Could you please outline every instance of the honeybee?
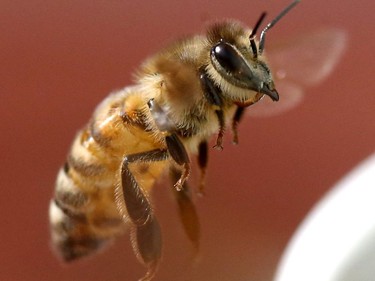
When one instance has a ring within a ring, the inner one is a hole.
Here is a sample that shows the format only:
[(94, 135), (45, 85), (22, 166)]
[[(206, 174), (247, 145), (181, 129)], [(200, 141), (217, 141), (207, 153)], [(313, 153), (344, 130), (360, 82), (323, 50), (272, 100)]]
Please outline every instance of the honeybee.
[(215, 148), (221, 150), (225, 127), (231, 124), (234, 143), (238, 142), (237, 126), (247, 107), (256, 103), (265, 96), (273, 101), (279, 101), (279, 95), (275, 87), (274, 79), (264, 55), (265, 33), (300, 1), (295, 0), (264, 28), (258, 42), (255, 37), (266, 13), (261, 16), (252, 30), (235, 21), (225, 21), (212, 25), (205, 34), (189, 37), (175, 43), (145, 61), (138, 71), (135, 84), (109, 95), (96, 109), (90, 122), (76, 136), (65, 163), (58, 173), (54, 197), (50, 204), (50, 218), (52, 241), (55, 247), (64, 260), (69, 261), (94, 253), (126, 230), (130, 232), (132, 247), (137, 258), (147, 269), (147, 273), (140, 280), (152, 280), (159, 265), (162, 252), (162, 237), (160, 227), (151, 203), (151, 192), (156, 180), (169, 170), (174, 183), (182, 224), (194, 247), (199, 248), (199, 222), (190, 194), (187, 183), (191, 168), (190, 155), (197, 154), (201, 176), (199, 192), (204, 193), (204, 181), (208, 157), (208, 142), (212, 135), (217, 134)]

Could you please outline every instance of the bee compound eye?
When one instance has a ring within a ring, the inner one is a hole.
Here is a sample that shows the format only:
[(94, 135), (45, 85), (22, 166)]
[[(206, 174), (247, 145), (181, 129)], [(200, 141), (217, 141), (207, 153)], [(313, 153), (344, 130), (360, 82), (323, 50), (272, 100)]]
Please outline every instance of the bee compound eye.
[(216, 60), (226, 71), (227, 72), (231, 73), (235, 73), (239, 71), (243, 66), (244, 63), (242, 58), (238, 53), (232, 46), (227, 43), (223, 42), (220, 42), (212, 48), (211, 52), (211, 56), (213, 56)]

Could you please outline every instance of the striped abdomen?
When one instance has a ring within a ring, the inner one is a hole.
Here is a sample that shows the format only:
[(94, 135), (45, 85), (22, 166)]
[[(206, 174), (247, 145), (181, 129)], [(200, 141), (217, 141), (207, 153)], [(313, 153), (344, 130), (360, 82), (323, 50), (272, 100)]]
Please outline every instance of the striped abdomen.
[[(102, 247), (107, 242), (122, 233), (126, 226), (127, 215), (121, 198), (116, 204), (116, 189), (120, 184), (120, 170), (123, 157), (127, 155), (157, 148), (160, 144), (139, 126), (125, 122), (123, 116), (137, 116), (133, 113), (139, 110), (140, 105), (145, 105), (138, 95), (133, 95), (132, 89), (123, 91), (110, 96), (99, 105), (90, 124), (77, 135), (73, 143), (65, 165), (59, 172), (56, 184), (55, 196), (50, 205), (50, 219), (53, 244), (64, 260), (71, 260), (91, 253)], [(139, 164), (132, 167), (135, 178), (142, 178), (142, 187), (149, 191), (165, 166), (163, 162), (152, 164)]]

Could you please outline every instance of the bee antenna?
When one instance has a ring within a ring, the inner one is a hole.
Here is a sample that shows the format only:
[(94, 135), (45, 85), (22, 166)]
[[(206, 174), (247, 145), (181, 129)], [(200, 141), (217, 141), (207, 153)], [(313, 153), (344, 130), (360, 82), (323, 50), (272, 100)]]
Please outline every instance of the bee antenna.
[(266, 15), (266, 12), (263, 12), (258, 20), (255, 25), (249, 37), (251, 48), (252, 48), (254, 60), (255, 58), (256, 60), (258, 53), (257, 47), (255, 43), (255, 38), (257, 31), (258, 30), (260, 25), (264, 19)]
[(302, 0), (295, 0), (290, 4), (281, 12), (263, 29), (260, 36), (259, 49), (259, 54), (263, 54), (262, 53), (264, 49), (265, 39), (266, 32), (270, 29), (284, 16)]

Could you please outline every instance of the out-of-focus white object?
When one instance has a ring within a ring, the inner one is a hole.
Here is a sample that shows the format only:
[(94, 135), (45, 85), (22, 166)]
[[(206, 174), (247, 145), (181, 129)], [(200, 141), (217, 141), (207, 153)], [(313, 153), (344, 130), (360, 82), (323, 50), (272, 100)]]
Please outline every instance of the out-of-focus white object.
[(347, 175), (318, 203), (306, 218), (292, 238), (280, 262), (274, 281), (375, 281), (375, 276), (375, 153)]

